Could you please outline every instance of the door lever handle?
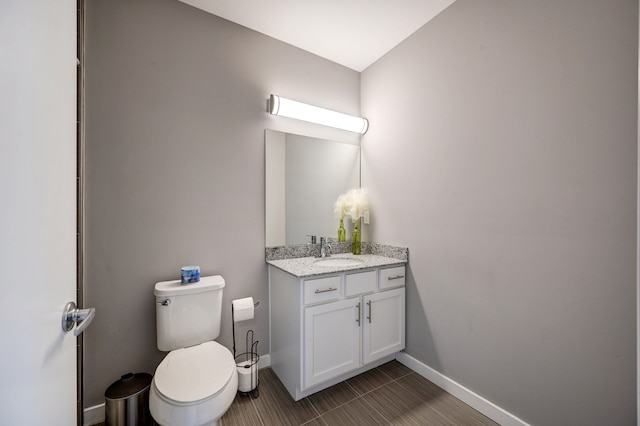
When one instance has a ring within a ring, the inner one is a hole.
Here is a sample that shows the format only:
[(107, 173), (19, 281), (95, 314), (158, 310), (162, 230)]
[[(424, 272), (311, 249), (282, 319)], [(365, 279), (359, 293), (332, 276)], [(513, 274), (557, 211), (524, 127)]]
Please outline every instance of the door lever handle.
[(81, 334), (90, 324), (93, 320), (95, 316), (95, 308), (79, 309), (76, 306), (74, 302), (68, 302), (63, 310), (62, 323), (62, 328), (65, 333), (71, 331), (76, 323), (77, 325), (74, 331), (74, 335), (77, 336)]

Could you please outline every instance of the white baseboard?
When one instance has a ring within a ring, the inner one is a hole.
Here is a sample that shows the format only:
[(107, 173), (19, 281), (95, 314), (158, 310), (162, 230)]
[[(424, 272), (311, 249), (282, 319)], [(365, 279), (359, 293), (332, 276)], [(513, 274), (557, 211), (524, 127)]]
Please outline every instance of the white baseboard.
[(84, 409), (83, 426), (90, 426), (105, 422), (105, 403), (104, 403), (90, 407)]
[[(91, 426), (105, 421), (105, 403), (104, 403), (90, 407), (84, 408), (84, 419), (83, 426)], [(265, 368), (270, 366), (270, 354), (260, 355), (260, 357), (258, 365), (259, 369)]]
[(400, 352), (395, 356), (398, 361), (454, 396), (499, 424), (503, 426), (530, 426), (529, 424), (465, 387), (404, 352)]
[(270, 366), (270, 355), (268, 354), (264, 354), (266, 355), (260, 355), (260, 358), (258, 364), (258, 368), (260, 369), (265, 368)]

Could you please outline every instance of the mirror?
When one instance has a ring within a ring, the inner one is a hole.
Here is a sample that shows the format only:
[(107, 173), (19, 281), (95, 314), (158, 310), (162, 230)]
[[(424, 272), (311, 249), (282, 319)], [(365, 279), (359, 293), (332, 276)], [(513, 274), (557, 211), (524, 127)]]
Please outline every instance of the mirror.
[[(265, 155), (266, 247), (301, 244), (309, 241), (308, 235), (331, 237), (337, 238), (339, 220), (335, 218), (333, 211), (335, 202), (339, 196), (351, 189), (360, 187), (360, 145), (332, 141), (271, 130), (265, 130)], [(345, 227), (349, 229), (346, 222)]]

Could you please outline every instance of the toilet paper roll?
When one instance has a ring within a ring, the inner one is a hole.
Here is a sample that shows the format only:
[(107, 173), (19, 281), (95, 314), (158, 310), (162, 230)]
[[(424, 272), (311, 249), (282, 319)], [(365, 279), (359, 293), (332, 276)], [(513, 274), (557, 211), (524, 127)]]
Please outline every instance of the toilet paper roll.
[(256, 361), (245, 361), (237, 364), (238, 378), (238, 390), (242, 392), (250, 392), (257, 387), (258, 381), (258, 365)]
[(234, 312), (234, 322), (249, 320), (254, 318), (254, 302), (252, 297), (248, 297), (246, 298), (233, 300), (232, 304)]

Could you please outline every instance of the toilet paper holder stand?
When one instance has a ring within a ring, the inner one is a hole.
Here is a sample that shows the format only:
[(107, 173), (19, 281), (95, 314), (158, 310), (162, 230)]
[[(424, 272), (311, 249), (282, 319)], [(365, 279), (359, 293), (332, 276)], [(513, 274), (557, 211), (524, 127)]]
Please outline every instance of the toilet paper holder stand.
[[(259, 386), (258, 369), (259, 356), (257, 351), (258, 341), (254, 339), (254, 334), (253, 330), (248, 330), (245, 339), (245, 352), (236, 355), (235, 320), (233, 303), (232, 306), (232, 322), (233, 344), (233, 352), (234, 358), (238, 372), (238, 392), (250, 395), (253, 399), (259, 396), (258, 384)], [(258, 306), (260, 302), (255, 302), (254, 308)]]

